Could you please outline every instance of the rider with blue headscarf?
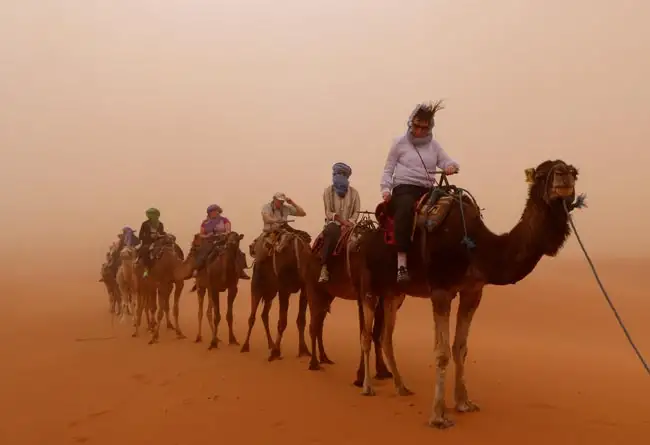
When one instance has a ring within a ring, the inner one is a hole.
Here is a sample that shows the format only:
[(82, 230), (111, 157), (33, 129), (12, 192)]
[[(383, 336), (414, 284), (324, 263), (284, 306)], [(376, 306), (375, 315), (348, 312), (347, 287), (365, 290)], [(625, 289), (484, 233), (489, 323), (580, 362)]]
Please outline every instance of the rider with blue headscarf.
[(327, 282), (329, 278), (328, 262), (333, 253), (340, 238), (342, 230), (342, 226), (349, 227), (354, 225), (359, 217), (360, 207), (360, 199), (358, 191), (349, 184), (349, 179), (352, 173), (351, 167), (346, 164), (341, 162), (336, 162), (332, 168), (332, 184), (325, 189), (323, 196), (325, 215), (325, 226), (323, 230), (323, 245), (321, 253), (321, 270), (319, 282)]

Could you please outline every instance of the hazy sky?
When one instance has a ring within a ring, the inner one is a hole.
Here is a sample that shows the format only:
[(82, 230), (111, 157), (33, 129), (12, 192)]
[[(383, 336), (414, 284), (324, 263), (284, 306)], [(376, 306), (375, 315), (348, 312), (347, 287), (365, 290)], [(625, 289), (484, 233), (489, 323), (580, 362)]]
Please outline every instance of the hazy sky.
[[(523, 170), (549, 158), (560, 158), (581, 168), (579, 190), (588, 193), (590, 208), (575, 215), (585, 241), (598, 255), (645, 255), (649, 249), (650, 123), (650, 2), (642, 0), (496, 0), (270, 1), (230, 0), (2, 0), (0, 7), (0, 193), (3, 252), (33, 254), (32, 246), (43, 238), (65, 243), (65, 252), (79, 254), (95, 268), (121, 225), (139, 226), (149, 206), (159, 207), (164, 222), (186, 247), (210, 203), (219, 203), (248, 243), (261, 229), (259, 210), (275, 191), (283, 191), (304, 206), (309, 216), (295, 226), (317, 233), (323, 220), (322, 189), (329, 184), (332, 163), (343, 160), (353, 167), (352, 183), (360, 190), (363, 208), (373, 209), (379, 197), (379, 179), (391, 139), (404, 131), (406, 119), (417, 101), (442, 98), (448, 107), (437, 118), (436, 137), (463, 168), (455, 182), (471, 190), (485, 209), (485, 221), (495, 232), (508, 230), (520, 215), (526, 193)], [(574, 239), (565, 253), (577, 253)]]

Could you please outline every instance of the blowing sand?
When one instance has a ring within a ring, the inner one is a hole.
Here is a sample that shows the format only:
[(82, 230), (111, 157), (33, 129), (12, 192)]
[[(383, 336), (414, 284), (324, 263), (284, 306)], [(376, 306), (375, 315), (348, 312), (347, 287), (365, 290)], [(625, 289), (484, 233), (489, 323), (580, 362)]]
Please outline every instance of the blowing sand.
[[(195, 294), (183, 293), (181, 325), (189, 339), (176, 341), (172, 331), (161, 330), (161, 343), (149, 347), (146, 336), (132, 340), (130, 326), (111, 323), (104, 290), (92, 275), (68, 284), (12, 283), (3, 289), (6, 298), (2, 299), (0, 405), (0, 444), (192, 444), (196, 443), (325, 444), (406, 443), (493, 444), (620, 444), (627, 440), (637, 442), (650, 434), (650, 380), (634, 356), (584, 263), (544, 259), (536, 272), (517, 286), (488, 289), (471, 330), (467, 375), (471, 398), (483, 408), (479, 413), (456, 415), (456, 427), (442, 432), (426, 427), (433, 392), (432, 319), (429, 302), (408, 298), (398, 317), (396, 336), (397, 357), (409, 388), (417, 393), (412, 397), (396, 397), (390, 381), (377, 383), (377, 397), (362, 397), (352, 385), (359, 351), (355, 304), (336, 300), (326, 326), (326, 347), (335, 364), (320, 372), (307, 372), (307, 359), (298, 359), (295, 320), (297, 297), (292, 302), (290, 323), (283, 345), (284, 360), (268, 363), (261, 320), (256, 325), (249, 354), (242, 354), (237, 347), (224, 346), (208, 353), (207, 342), (195, 344), (197, 304)], [(643, 351), (650, 355), (650, 304), (641, 279), (650, 262), (601, 262), (602, 275), (626, 323)], [(236, 335), (243, 341), (249, 306), (248, 283), (242, 284), (236, 306)], [(277, 302), (271, 316), (274, 331)], [(452, 401), (450, 372), (448, 404)], [(210, 327), (204, 324), (204, 340)]]

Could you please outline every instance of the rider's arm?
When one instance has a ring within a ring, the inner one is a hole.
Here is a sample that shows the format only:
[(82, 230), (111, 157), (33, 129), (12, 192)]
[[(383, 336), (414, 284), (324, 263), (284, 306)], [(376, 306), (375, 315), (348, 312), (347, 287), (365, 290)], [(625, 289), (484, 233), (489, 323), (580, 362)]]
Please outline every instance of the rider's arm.
[(352, 188), (349, 190), (353, 192), (352, 201), (352, 213), (349, 219), (347, 220), (352, 223), (356, 223), (359, 217), (360, 213), (360, 196), (357, 190)]
[(263, 222), (266, 224), (272, 224), (281, 221), (272, 214), (271, 206), (268, 204), (262, 208), (261, 216), (262, 215)]
[(289, 208), (289, 213), (290, 215), (298, 217), (302, 217), (306, 216), (306, 213), (302, 207), (297, 204), (293, 201), (290, 202), (286, 202), (288, 203), (284, 205)]
[(397, 139), (392, 144), (386, 159), (383, 172), (380, 183), (380, 187), (381, 193), (388, 192), (392, 191), (393, 177), (394, 171), (398, 161), (399, 157), (399, 139)]
[(437, 141), (433, 140), (432, 144), (437, 156), (437, 167), (444, 170), (448, 167), (453, 166), (459, 169), (459, 164), (450, 157)]
[(231, 225), (230, 221), (226, 218), (224, 218), (224, 232), (227, 233), (231, 232)]
[(162, 222), (159, 222), (158, 231), (158, 233), (163, 234), (165, 234), (165, 231), (164, 226)]
[(329, 221), (335, 220), (337, 215), (330, 210), (334, 208), (332, 201), (332, 194), (331, 185), (325, 189), (323, 196), (324, 208), (326, 220)]

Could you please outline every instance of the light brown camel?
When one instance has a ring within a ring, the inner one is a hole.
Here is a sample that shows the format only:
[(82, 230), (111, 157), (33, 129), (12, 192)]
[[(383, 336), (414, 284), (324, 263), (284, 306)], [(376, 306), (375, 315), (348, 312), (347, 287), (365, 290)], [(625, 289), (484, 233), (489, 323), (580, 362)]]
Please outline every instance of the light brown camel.
[(123, 321), (126, 315), (131, 315), (135, 321), (135, 302), (134, 295), (137, 291), (136, 286), (136, 282), (134, 268), (134, 264), (136, 256), (135, 248), (126, 245), (119, 253), (120, 260), (120, 264), (117, 271), (116, 279), (120, 294), (122, 319)]
[[(255, 253), (260, 257), (255, 260), (251, 285), (251, 311), (248, 321), (248, 333), (240, 352), (250, 352), (250, 340), (260, 302), (263, 302), (262, 319), (265, 330), (269, 352), (268, 360), (272, 361), (281, 358), (281, 342), (288, 323), (288, 312), (290, 295), (300, 291), (298, 313), (296, 323), (299, 335), (298, 344), (298, 357), (309, 356), (310, 352), (305, 341), (305, 336), (307, 301), (306, 295), (296, 260), (295, 244), (299, 239), (308, 244), (311, 239), (308, 233), (294, 229), (281, 230), (273, 236), (278, 236), (277, 241), (268, 241), (261, 252)], [(279, 314), (276, 340), (273, 341), (269, 324), (269, 316), (273, 300), (277, 294), (279, 301)], [(324, 354), (320, 357), (324, 363), (332, 363)]]
[[(182, 251), (175, 241), (175, 237), (169, 233), (154, 241), (152, 252), (154, 260), (148, 274), (144, 276), (144, 267), (139, 262), (136, 266), (136, 272), (138, 292), (138, 301), (136, 319), (133, 336), (138, 336), (138, 329), (140, 325), (143, 310), (147, 309), (151, 336), (150, 344), (156, 343), (159, 338), (159, 328), (164, 315), (167, 319), (167, 328), (175, 330), (177, 338), (181, 339), (185, 338), (179, 324), (179, 303), (185, 280), (191, 272), (193, 260), (189, 255), (184, 261)], [(174, 304), (173, 309), (174, 325), (169, 319), (169, 306), (172, 290), (174, 290)]]
[[(207, 260), (204, 276), (197, 276), (197, 285), (205, 284), (212, 308), (213, 319), (210, 325), (212, 332), (212, 337), (209, 349), (217, 348), (219, 340), (217, 335), (221, 318), (220, 305), (220, 292), (227, 292), (227, 309), (226, 318), (229, 330), (229, 345), (238, 345), (233, 328), (233, 304), (238, 292), (238, 284), (241, 274), (240, 265), (238, 261), (240, 240), (245, 236), (233, 231), (224, 235), (224, 240)], [(195, 256), (203, 241), (199, 234), (196, 234), (192, 243), (191, 254)], [(199, 293), (199, 314), (202, 314), (202, 298), (204, 294)], [(196, 340), (201, 341), (201, 334), (200, 329)], [(205, 279), (204, 283), (198, 283), (201, 278)]]
[(120, 293), (117, 281), (114, 273), (114, 269), (106, 267), (106, 265), (102, 265), (101, 272), (101, 277), (100, 281), (104, 283), (108, 296), (108, 300), (109, 313), (119, 315), (120, 311), (121, 303)]
[[(568, 212), (583, 203), (580, 197), (574, 204), (577, 169), (561, 160), (543, 162), (535, 168), (526, 171), (529, 188), (528, 198), (520, 220), (510, 232), (499, 235), (493, 233), (484, 224), (476, 202), (453, 186), (441, 187), (445, 195), (434, 203), (423, 200), (416, 214), (420, 229), (415, 231), (413, 246), (407, 255), (411, 280), (406, 284), (396, 284), (396, 257), (394, 247), (385, 243), (385, 234), (381, 231), (368, 232), (360, 242), (370, 274), (368, 280), (362, 281), (363, 286), (371, 290), (363, 300), (365, 313), (371, 313), (377, 301), (371, 294), (382, 295), (384, 299), (385, 323), (382, 338), (388, 364), (393, 373), (395, 387), (399, 395), (411, 394), (404, 384), (394, 356), (392, 339), (398, 307), (405, 295), (431, 299), (435, 324), (435, 392), (429, 424), (440, 429), (454, 425), (445, 412), (445, 378), (448, 364), (452, 356), (455, 363), (455, 399), (457, 412), (478, 411), (478, 406), (470, 400), (465, 382), (465, 364), (470, 323), (481, 300), (484, 285), (513, 285), (529, 275), (544, 255), (553, 256), (558, 253), (570, 233)], [(374, 395), (368, 374), (369, 362), (370, 336), (367, 329), (362, 337), (366, 375), (363, 394)], [(454, 343), (450, 348), (449, 320), (452, 300), (460, 294)], [(384, 228), (390, 227), (390, 208), (382, 223)], [(383, 214), (379, 206), (378, 215)]]

